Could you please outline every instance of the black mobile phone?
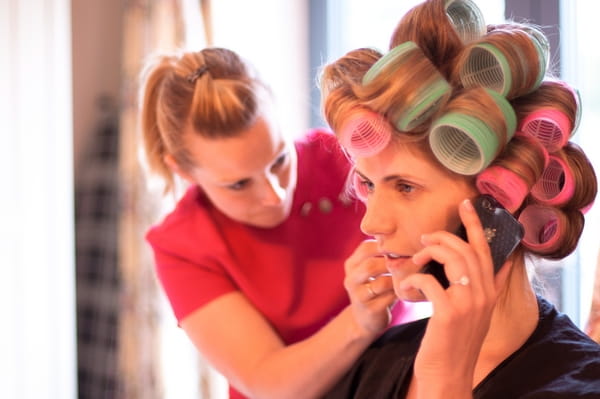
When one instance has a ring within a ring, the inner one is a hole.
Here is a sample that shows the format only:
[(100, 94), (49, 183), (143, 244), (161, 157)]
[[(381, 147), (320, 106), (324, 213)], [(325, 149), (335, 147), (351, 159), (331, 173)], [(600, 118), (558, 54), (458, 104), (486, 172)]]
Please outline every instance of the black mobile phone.
[[(473, 200), (473, 205), (481, 221), (491, 251), (495, 273), (499, 270), (524, 236), (524, 228), (518, 220), (491, 196), (483, 194)], [(442, 265), (435, 261), (431, 261), (422, 268), (422, 272), (432, 274), (440, 283), (445, 288), (449, 288), (449, 282), (446, 276)], [(461, 226), (455, 234), (466, 240), (466, 232), (464, 226)]]

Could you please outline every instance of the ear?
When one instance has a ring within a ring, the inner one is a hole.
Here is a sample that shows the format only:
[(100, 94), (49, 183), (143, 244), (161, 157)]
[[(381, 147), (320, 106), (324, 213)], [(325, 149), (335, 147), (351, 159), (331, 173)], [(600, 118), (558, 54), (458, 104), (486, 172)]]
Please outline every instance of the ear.
[(194, 180), (192, 176), (181, 168), (175, 160), (171, 154), (166, 154), (163, 159), (166, 165), (168, 166), (170, 170), (181, 178), (191, 184), (198, 184)]

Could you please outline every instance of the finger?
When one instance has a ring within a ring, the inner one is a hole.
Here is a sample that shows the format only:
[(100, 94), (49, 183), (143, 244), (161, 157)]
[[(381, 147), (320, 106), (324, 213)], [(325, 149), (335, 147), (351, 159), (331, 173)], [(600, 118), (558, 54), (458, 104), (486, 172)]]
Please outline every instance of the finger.
[(363, 241), (358, 245), (350, 256), (346, 260), (345, 265), (344, 263), (346, 273), (355, 268), (359, 266), (364, 260), (374, 256), (378, 255), (378, 249), (376, 240), (370, 239)]
[(473, 249), (478, 259), (477, 268), (473, 270), (473, 273), (478, 273), (481, 277), (485, 291), (489, 292), (494, 289), (494, 278), (493, 263), (490, 248), (487, 240), (479, 217), (473, 206), (471, 201), (467, 199), (460, 204), (459, 209), (459, 214), (467, 234), (469, 244)]
[(480, 278), (472, 270), (477, 267), (470, 267), (471, 264), (476, 264), (478, 260), (476, 256), (468, 245), (457, 237), (446, 241), (445, 237), (440, 240), (434, 238), (436, 244), (429, 244), (413, 256), (413, 263), (423, 266), (432, 259), (442, 264), (447, 277), (449, 281), (459, 280), (464, 276), (473, 277), (475, 280)]
[(448, 302), (448, 295), (446, 291), (432, 275), (419, 273), (415, 273), (408, 276), (400, 282), (397, 288), (401, 292), (407, 293), (405, 295), (410, 295), (415, 292), (419, 292), (425, 300), (430, 301), (434, 307), (434, 308), (439, 310), (443, 307), (443, 303)]

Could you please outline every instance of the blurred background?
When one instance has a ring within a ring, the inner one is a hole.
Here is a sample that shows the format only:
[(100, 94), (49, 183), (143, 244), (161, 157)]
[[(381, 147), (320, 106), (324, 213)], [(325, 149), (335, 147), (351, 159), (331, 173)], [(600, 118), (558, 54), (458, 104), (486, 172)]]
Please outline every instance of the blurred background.
[[(225, 398), (227, 393), (222, 377), (203, 362), (178, 326), (154, 277), (152, 259), (143, 233), (173, 205), (175, 197), (163, 197), (159, 183), (146, 175), (140, 156), (137, 125), (139, 76), (146, 59), (157, 53), (199, 49), (211, 45), (229, 47), (254, 63), (274, 90), (284, 131), (293, 136), (322, 123), (316, 79), (320, 66), (354, 48), (370, 46), (386, 51), (389, 36), (403, 13), (420, 1), (410, 0), (109, 0), (0, 0), (0, 160), (1, 166), (0, 277), (0, 396), (4, 398), (109, 399)], [(553, 71), (581, 91), (583, 106), (582, 124), (572, 140), (582, 146), (600, 172), (600, 106), (599, 53), (594, 50), (599, 2), (568, 0), (478, 0), (487, 21), (495, 24), (507, 18), (532, 21), (542, 26), (550, 40)], [(589, 210), (579, 250), (562, 262), (536, 264), (539, 282), (549, 296), (575, 323), (600, 340), (600, 289), (598, 271), (600, 240), (600, 206)]]

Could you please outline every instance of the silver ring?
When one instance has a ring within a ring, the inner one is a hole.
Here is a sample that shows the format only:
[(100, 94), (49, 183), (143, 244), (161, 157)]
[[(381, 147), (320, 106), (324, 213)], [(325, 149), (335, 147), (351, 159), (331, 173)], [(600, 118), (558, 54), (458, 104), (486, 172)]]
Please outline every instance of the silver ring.
[(367, 290), (369, 294), (369, 299), (372, 299), (378, 295), (374, 292), (374, 291), (371, 286), (371, 281), (368, 281), (365, 285)]
[(468, 276), (464, 275), (457, 280), (451, 282), (452, 285), (459, 285), (466, 286), (470, 284), (470, 280)]

